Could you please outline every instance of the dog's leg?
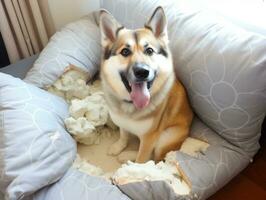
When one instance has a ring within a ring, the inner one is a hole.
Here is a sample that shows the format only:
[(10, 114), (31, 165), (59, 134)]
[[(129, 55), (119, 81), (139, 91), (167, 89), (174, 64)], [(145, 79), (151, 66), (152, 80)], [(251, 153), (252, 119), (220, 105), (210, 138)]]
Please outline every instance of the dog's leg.
[(154, 149), (157, 137), (157, 135), (155, 132), (152, 136), (152, 137), (145, 135), (144, 136), (140, 138), (140, 144), (138, 154), (136, 160), (136, 162), (141, 163), (143, 163), (151, 159), (151, 156)]
[(163, 160), (165, 156), (169, 151), (176, 150), (180, 149), (181, 146), (184, 141), (187, 137), (189, 132), (189, 128), (185, 126), (173, 126), (175, 127), (170, 127), (163, 131), (163, 133), (161, 134), (155, 147), (154, 156), (154, 160), (157, 162)]
[(119, 140), (115, 142), (115, 143), (111, 145), (108, 151), (108, 155), (118, 155), (120, 153), (126, 148), (128, 143), (129, 133), (128, 133), (124, 130), (120, 128), (120, 135)]

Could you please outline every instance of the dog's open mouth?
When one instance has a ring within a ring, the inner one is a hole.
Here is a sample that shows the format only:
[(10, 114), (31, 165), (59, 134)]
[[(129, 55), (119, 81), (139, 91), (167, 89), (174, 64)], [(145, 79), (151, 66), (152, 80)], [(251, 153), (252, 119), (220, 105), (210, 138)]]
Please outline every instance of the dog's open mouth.
[[(120, 74), (122, 82), (123, 82), (126, 88), (130, 94), (131, 99), (133, 104), (134, 104), (137, 109), (142, 109), (146, 107), (149, 104), (150, 100), (150, 92), (149, 90), (152, 86), (154, 79), (145, 81), (137, 82), (134, 81), (130, 82), (128, 80), (125, 74), (126, 73), (121, 72)], [(129, 102), (128, 100), (127, 102)]]

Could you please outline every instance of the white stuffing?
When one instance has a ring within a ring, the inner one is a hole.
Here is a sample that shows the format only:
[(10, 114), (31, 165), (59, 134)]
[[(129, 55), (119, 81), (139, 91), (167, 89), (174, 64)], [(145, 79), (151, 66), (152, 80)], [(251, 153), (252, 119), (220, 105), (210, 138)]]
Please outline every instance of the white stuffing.
[(88, 74), (73, 66), (70, 66), (60, 78), (51, 86), (47, 90), (63, 98), (70, 104), (69, 109), (70, 117), (65, 119), (65, 125), (67, 129), (78, 142), (88, 145), (95, 144), (99, 143), (100, 138), (99, 137), (104, 126), (108, 126), (113, 129), (117, 128), (111, 121), (108, 113), (108, 109), (104, 99), (102, 90), (101, 89), (101, 85), (99, 80), (94, 81), (93, 84), (87, 84)]
[(51, 86), (47, 88), (48, 91), (57, 95), (63, 98), (68, 102), (69, 102), (74, 98), (82, 99), (89, 95), (90, 93), (90, 88), (86, 83), (89, 77), (88, 73), (71, 65), (65, 70), (65, 73)]
[(81, 143), (89, 145), (97, 143), (98, 137), (99, 135), (95, 128), (85, 117), (81, 117), (77, 119), (73, 118), (74, 117), (70, 117), (66, 119), (65, 120), (65, 124), (67, 129), (72, 135), (75, 139), (77, 141)]
[(106, 125), (109, 119), (108, 109), (106, 105), (103, 97), (103, 93), (98, 91), (98, 92), (92, 94), (81, 100), (77, 99), (73, 99), (70, 104), (69, 111), (71, 117), (65, 119), (65, 124), (67, 129), (75, 138), (78, 142), (89, 145), (93, 144), (99, 140), (100, 131), (98, 129)]
[(83, 117), (84, 117), (94, 126), (101, 126), (106, 124), (108, 120), (109, 115), (107, 106), (103, 97), (103, 93), (101, 92), (97, 92), (81, 100), (77, 99), (72, 100), (69, 109), (70, 114), (73, 118), (77, 119)]
[(176, 162), (172, 162), (172, 159), (174, 152), (169, 152), (170, 156), (166, 156), (165, 162), (162, 161), (156, 164), (154, 161), (149, 161), (143, 164), (135, 163), (129, 161), (116, 171), (112, 178), (115, 183), (121, 185), (133, 182), (139, 182), (144, 180), (151, 181), (156, 181), (163, 180), (172, 187), (176, 194), (184, 195), (189, 194), (190, 190), (189, 186), (181, 177), (179, 173), (178, 166)]
[(67, 129), (75, 138), (78, 142), (89, 145), (93, 144), (99, 140), (100, 131), (106, 124), (106, 126), (110, 125), (110, 128), (117, 128), (108, 121), (110, 121), (109, 116), (108, 109), (103, 96), (103, 92), (98, 91), (82, 99), (73, 99), (70, 104), (69, 110), (70, 114), (69, 118), (65, 119), (65, 124)]

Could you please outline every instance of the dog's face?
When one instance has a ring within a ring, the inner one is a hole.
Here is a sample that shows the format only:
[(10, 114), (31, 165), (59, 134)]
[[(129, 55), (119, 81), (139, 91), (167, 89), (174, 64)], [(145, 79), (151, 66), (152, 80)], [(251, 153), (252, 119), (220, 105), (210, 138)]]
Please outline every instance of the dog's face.
[(103, 50), (103, 54), (101, 66), (101, 77), (114, 95), (115, 96), (122, 101), (134, 104), (137, 109), (142, 109), (149, 105), (150, 99), (154, 95), (158, 93), (173, 72), (173, 70), (171, 54), (168, 47), (168, 42), (166, 18), (162, 8), (158, 7), (154, 12), (150, 20), (146, 23), (144, 28), (133, 30), (126, 29), (117, 22), (110, 14), (105, 11), (101, 11), (100, 18), (101, 39)]

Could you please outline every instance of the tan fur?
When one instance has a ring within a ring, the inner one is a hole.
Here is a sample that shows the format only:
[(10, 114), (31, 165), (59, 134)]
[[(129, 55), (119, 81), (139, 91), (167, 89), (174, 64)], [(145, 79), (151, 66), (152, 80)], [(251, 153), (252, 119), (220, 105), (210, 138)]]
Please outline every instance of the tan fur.
[[(155, 118), (155, 120), (151, 130), (144, 135), (140, 140), (141, 143), (139, 153), (137, 158), (137, 162), (144, 162), (149, 159), (150, 156), (153, 149), (155, 150), (154, 159), (158, 161), (163, 159), (166, 153), (172, 150), (178, 150), (188, 135), (190, 126), (193, 116), (192, 112), (189, 106), (185, 91), (183, 87), (180, 82), (176, 80), (168, 94), (165, 98), (163, 102), (157, 108), (153, 113)], [(163, 137), (163, 134), (165, 134), (165, 131), (169, 131), (169, 135), (168, 141), (163, 141), (163, 143), (160, 143), (160, 137)], [(146, 117), (152, 117), (151, 113)]]
[[(119, 25), (110, 15), (108, 19), (101, 19), (109, 22), (105, 24), (113, 23), (116, 27), (112, 27), (108, 29), (104, 29), (106, 25), (100, 21), (100, 26), (102, 30), (107, 31), (108, 38), (102, 33), (103, 54), (111, 50), (113, 55), (107, 58), (103, 57), (101, 65), (101, 76), (103, 88), (112, 119), (120, 128), (120, 138), (111, 148), (109, 153), (113, 155), (119, 154), (127, 145), (127, 134), (131, 133), (137, 135), (140, 140), (140, 145), (136, 160), (136, 162), (145, 162), (150, 159), (153, 152), (155, 161), (162, 160), (167, 152), (179, 149), (181, 145), (188, 135), (193, 115), (192, 111), (189, 105), (185, 90), (181, 83), (177, 80), (174, 74), (172, 59), (171, 53), (168, 46), (167, 31), (163, 32), (160, 37), (156, 36), (150, 29), (146, 28), (131, 30), (123, 28), (118, 32), (116, 36), (110, 30), (117, 30)], [(122, 70), (128, 70), (130, 63), (139, 62), (146, 63), (149, 67), (158, 71), (158, 73), (150, 90), (150, 102), (148, 106), (141, 110), (136, 109), (132, 103), (125, 102), (130, 100), (130, 96), (118, 74)], [(148, 56), (143, 53), (144, 49), (144, 45), (148, 45), (158, 52), (163, 47), (169, 56), (164, 56), (157, 53), (154, 56)], [(129, 57), (124, 57), (120, 55), (121, 50), (127, 45), (133, 53)], [(142, 124), (144, 120), (152, 124)], [(102, 15), (108, 15), (106, 12)], [(145, 133), (141, 132), (146, 129)], [(126, 125), (123, 123), (130, 123)]]

